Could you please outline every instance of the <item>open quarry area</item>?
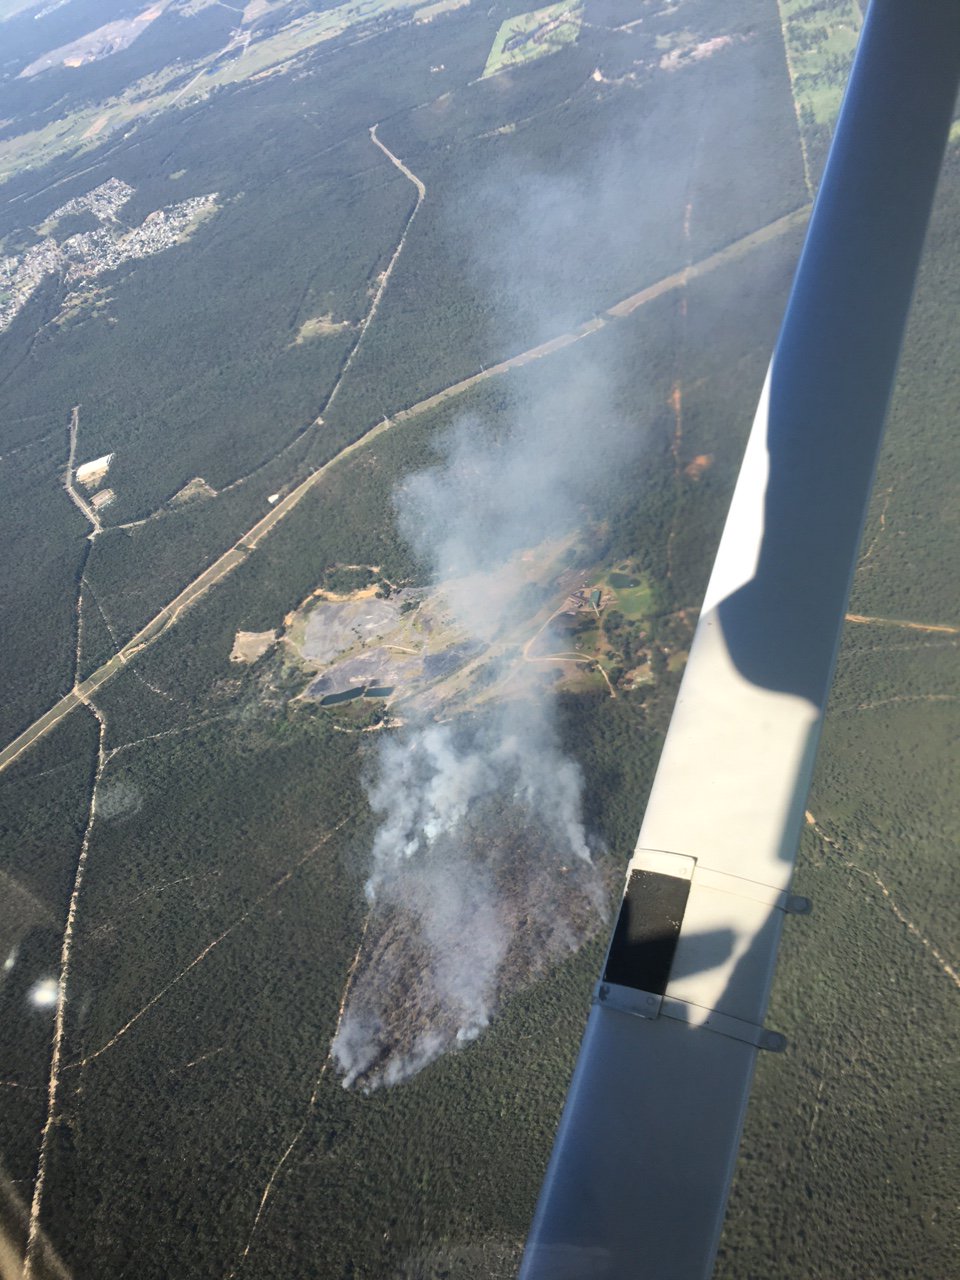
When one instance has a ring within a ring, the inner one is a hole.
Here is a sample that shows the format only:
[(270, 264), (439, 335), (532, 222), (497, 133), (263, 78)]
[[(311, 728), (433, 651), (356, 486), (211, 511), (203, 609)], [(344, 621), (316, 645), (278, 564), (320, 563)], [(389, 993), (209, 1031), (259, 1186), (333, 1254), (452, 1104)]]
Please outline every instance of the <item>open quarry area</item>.
[[(354, 590), (332, 592), (319, 587), (283, 622), (280, 660), (310, 674), (300, 696), (349, 715), (358, 699), (379, 699), (396, 713), (380, 722), (385, 728), (396, 722), (395, 715), (450, 716), (502, 699), (523, 696), (531, 681), (571, 692), (633, 690), (656, 683), (658, 673), (682, 670), (690, 624), (684, 618), (659, 615), (654, 591), (627, 561), (608, 571), (575, 567), (589, 544), (564, 543), (524, 552), (499, 570), (431, 587), (399, 587), (380, 578), (377, 566), (334, 567), (329, 573), (343, 581), (368, 581)], [(273, 649), (277, 631), (238, 633), (231, 653), (235, 661), (252, 662)], [(485, 616), (479, 628), (464, 623), (458, 601), (475, 600)]]

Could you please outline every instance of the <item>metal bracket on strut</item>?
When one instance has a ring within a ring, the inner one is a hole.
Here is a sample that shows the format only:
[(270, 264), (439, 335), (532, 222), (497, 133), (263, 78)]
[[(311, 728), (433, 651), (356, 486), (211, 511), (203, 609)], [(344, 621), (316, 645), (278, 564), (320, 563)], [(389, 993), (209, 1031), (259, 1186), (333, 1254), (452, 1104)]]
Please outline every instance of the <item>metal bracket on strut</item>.
[(692, 885), (730, 894), (763, 904), (787, 914), (811, 914), (812, 902), (807, 898), (729, 873), (711, 869), (698, 861), (692, 873)]
[(637, 849), (630, 863), (627, 886), (601, 980), (595, 990), (595, 1003), (646, 1019), (666, 1017), (769, 1051), (782, 1051), (786, 1045), (785, 1036), (735, 1016), (667, 995), (675, 951), (680, 940), (689, 894), (699, 889), (732, 896), (781, 912), (799, 914), (811, 911), (809, 900), (779, 888), (708, 867), (693, 856), (652, 849)]
[(594, 1001), (602, 1006), (650, 1020), (665, 1017), (746, 1043), (758, 1049), (771, 1052), (782, 1052), (787, 1046), (787, 1038), (780, 1033), (715, 1010), (703, 1008), (671, 996), (642, 991), (602, 981), (595, 988)]
[(739, 876), (731, 872), (712, 868), (698, 857), (661, 850), (636, 849), (628, 867), (629, 872), (642, 872), (655, 878), (669, 877), (676, 880), (687, 881), (690, 885), (726, 893), (765, 905), (788, 914), (810, 914), (812, 907), (810, 899), (766, 884)]

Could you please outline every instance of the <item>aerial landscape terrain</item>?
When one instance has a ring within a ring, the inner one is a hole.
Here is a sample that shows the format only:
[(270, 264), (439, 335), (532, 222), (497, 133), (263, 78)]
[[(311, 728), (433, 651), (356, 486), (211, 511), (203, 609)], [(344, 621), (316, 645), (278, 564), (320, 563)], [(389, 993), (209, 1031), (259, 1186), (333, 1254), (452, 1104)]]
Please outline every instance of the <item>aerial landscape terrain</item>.
[[(520, 0), (156, 0), (0, 0), (0, 665), (0, 1268), (4, 1276), (482, 1280), (515, 1275), (727, 507), (800, 250), (863, 18), (861, 0), (566, 0), (529, 11)], [(785, 1055), (761, 1055), (717, 1264), (719, 1278), (960, 1277), (957, 1150), (960, 838), (960, 476), (956, 464), (960, 127), (953, 125), (845, 627), (794, 883), (815, 909), (786, 925), (768, 1023), (789, 1038)]]

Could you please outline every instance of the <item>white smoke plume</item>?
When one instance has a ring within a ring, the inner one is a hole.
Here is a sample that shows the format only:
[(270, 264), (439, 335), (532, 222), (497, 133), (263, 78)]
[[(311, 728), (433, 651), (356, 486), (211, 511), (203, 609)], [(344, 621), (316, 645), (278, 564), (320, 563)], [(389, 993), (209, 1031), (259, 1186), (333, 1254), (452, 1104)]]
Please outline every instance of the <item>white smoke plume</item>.
[[(506, 715), (498, 717), (497, 728), (504, 732), (494, 740), (472, 737), (469, 745), (459, 748), (448, 726), (431, 725), (417, 731), (414, 735), (386, 741), (380, 753), (380, 772), (368, 789), (372, 809), (384, 817), (373, 846), (374, 870), (365, 888), (370, 902), (375, 901), (379, 887), (419, 853), (428, 850), (441, 836), (452, 837), (466, 818), (470, 805), (492, 796), (542, 815), (553, 831), (558, 844), (574, 856), (589, 860), (589, 853), (580, 817), (580, 777), (575, 765), (562, 757), (531, 758), (530, 743), (539, 738), (541, 747), (546, 744), (547, 728), (534, 720), (543, 709), (536, 705), (523, 707), (523, 722), (511, 727)], [(508, 781), (513, 790), (503, 790)]]
[[(414, 722), (382, 741), (367, 787), (372, 810), (380, 817), (366, 890), (373, 916), (332, 1052), (345, 1083), (368, 1090), (408, 1078), (447, 1050), (479, 1036), (506, 996), (578, 947), (604, 917), (606, 895), (582, 821), (580, 769), (559, 750), (552, 695), (532, 664), (517, 661), (509, 683), (510, 696), (450, 723)], [(605, 378), (590, 357), (589, 340), (570, 349), (535, 395), (490, 426), (474, 419), (463, 419), (441, 444), (438, 464), (411, 477), (394, 495), (400, 531), (441, 585), (457, 623), (480, 650), (530, 616), (529, 580), (521, 568), (523, 553), (577, 532), (589, 507), (596, 509), (611, 478), (637, 454), (640, 430), (613, 410)], [(530, 180), (510, 188), (516, 207), (513, 246), (496, 252), (507, 263), (550, 232), (551, 210), (562, 209), (561, 232), (577, 211), (569, 183), (559, 201), (549, 184)]]

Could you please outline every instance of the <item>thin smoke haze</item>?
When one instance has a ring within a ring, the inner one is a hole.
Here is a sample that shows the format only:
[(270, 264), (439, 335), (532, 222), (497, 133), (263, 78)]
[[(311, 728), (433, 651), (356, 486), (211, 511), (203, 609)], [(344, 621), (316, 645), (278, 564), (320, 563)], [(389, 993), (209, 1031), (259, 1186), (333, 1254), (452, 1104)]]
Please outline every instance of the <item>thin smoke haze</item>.
[[(577, 949), (605, 917), (606, 893), (582, 818), (582, 776), (558, 745), (554, 694), (535, 664), (513, 659), (506, 694), (444, 724), (420, 716), (381, 741), (366, 782), (371, 808), (379, 818), (366, 893), (373, 915), (332, 1051), (344, 1083), (368, 1090), (407, 1079), (449, 1049), (479, 1036), (508, 994)], [(612, 477), (638, 455), (640, 431), (614, 411), (605, 377), (582, 342), (566, 355), (556, 381), (489, 422), (464, 417), (441, 439), (437, 464), (410, 477), (393, 494), (398, 528), (443, 594), (454, 623), (499, 674), (506, 660), (496, 644), (530, 620), (530, 578), (523, 559), (548, 543), (573, 545), (590, 508), (597, 508)], [(577, 196), (566, 182), (559, 200), (555, 186), (532, 179), (511, 182), (515, 232), (508, 253), (495, 246), (500, 263), (542, 253), (536, 247), (556, 215), (565, 227), (577, 214)], [(494, 266), (478, 244), (479, 274), (488, 278)], [(527, 289), (522, 305), (528, 311), (536, 300)], [(544, 301), (541, 325), (551, 324)]]

